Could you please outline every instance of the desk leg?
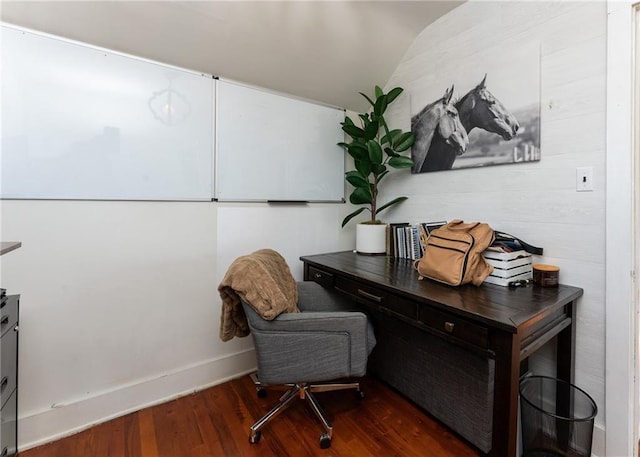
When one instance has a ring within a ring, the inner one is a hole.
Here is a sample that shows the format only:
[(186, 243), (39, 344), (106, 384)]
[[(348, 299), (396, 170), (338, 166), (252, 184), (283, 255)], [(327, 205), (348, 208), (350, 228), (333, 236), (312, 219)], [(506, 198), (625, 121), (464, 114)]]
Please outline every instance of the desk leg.
[[(576, 324), (575, 326), (574, 302), (567, 304), (567, 313), (572, 319), (571, 325), (560, 332), (557, 337), (556, 370), (556, 377), (571, 384), (574, 382), (574, 364), (575, 334)], [(572, 400), (568, 385), (562, 384), (558, 384), (556, 395), (556, 414), (561, 417), (570, 417), (570, 412), (572, 408)], [(557, 426), (558, 442), (560, 448), (564, 450), (568, 449), (569, 435), (569, 423), (565, 420), (558, 420)]]
[(493, 415), (492, 448), (490, 457), (516, 457), (517, 451), (517, 436), (520, 357), (520, 350), (517, 335), (508, 333), (496, 333), (494, 341), (494, 349), (496, 353), (495, 364), (494, 398)]
[(557, 337), (556, 372), (557, 378), (566, 381), (570, 383), (574, 383), (574, 359), (576, 327), (574, 301), (566, 305), (567, 309), (567, 314), (572, 320), (571, 325), (561, 331)]

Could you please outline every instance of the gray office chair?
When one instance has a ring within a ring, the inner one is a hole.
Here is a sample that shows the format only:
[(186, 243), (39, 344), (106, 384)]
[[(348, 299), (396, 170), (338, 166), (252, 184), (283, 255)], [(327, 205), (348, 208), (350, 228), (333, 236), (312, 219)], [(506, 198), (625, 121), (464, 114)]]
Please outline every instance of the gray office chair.
[(288, 388), (287, 392), (280, 398), (280, 402), (250, 428), (249, 442), (255, 445), (260, 439), (262, 429), (269, 421), (284, 411), (296, 398), (305, 399), (326, 430), (320, 437), (320, 448), (330, 448), (333, 428), (329, 420), (312, 393), (332, 390), (355, 389), (359, 396), (363, 397), (359, 382), (326, 382), (334, 380), (365, 376), (368, 356), (375, 345), (375, 339), (372, 327), (365, 314), (355, 311), (348, 311), (354, 307), (348, 300), (331, 292), (314, 282), (298, 282), (298, 307), (301, 313), (283, 313), (271, 321), (264, 320), (246, 303), (242, 302), (254, 343), (257, 359), (257, 377), (253, 376), (259, 396), (265, 396), (264, 387), (275, 386)]

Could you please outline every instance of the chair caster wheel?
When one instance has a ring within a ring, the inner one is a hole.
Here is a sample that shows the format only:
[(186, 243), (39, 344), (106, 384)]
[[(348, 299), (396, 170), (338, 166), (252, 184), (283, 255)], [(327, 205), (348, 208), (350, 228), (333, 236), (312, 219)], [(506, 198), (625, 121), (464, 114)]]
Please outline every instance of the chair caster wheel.
[(324, 433), (326, 434), (321, 435), (319, 442), (320, 448), (322, 449), (326, 449), (330, 447), (331, 445), (331, 438), (328, 434)]
[(259, 431), (254, 431), (256, 432), (251, 432), (249, 438), (249, 443), (253, 444), (257, 444), (260, 440), (261, 436), (261, 432)]
[(260, 398), (265, 398), (267, 397), (267, 393), (266, 389), (260, 388), (258, 389), (257, 390), (257, 397)]
[(356, 395), (359, 400), (363, 400), (365, 397), (364, 391), (360, 390), (357, 390), (356, 393)]

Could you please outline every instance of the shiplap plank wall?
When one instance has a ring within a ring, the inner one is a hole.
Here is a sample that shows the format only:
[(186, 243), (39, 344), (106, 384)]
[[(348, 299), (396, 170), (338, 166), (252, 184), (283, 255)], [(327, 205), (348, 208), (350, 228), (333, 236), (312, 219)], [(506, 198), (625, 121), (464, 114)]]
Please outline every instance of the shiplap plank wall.
[[(387, 221), (409, 221), (414, 222), (457, 218), (486, 221), (495, 228), (515, 234), (545, 249), (545, 256), (536, 258), (538, 262), (560, 265), (562, 282), (584, 288), (585, 293), (578, 306), (576, 365), (576, 382), (593, 396), (601, 410), (595, 424), (603, 425), (604, 383), (605, 195), (604, 190), (605, 136), (606, 16), (606, 4), (602, 2), (470, 2), (462, 5), (424, 30), (406, 54), (386, 87), (401, 86), (406, 90), (392, 112), (391, 123), (408, 129), (410, 93), (422, 91), (425, 84), (435, 84), (462, 65), (469, 67), (469, 61), (461, 63), (458, 59), (471, 59), (490, 50), (501, 53), (518, 43), (540, 45), (541, 91), (541, 162), (411, 175), (406, 172), (394, 174), (382, 190), (383, 196), (407, 195), (410, 199), (387, 214)], [(592, 166), (594, 170), (594, 192), (576, 193), (576, 167)], [(546, 348), (546, 353), (533, 362), (534, 370), (550, 371), (551, 348)]]

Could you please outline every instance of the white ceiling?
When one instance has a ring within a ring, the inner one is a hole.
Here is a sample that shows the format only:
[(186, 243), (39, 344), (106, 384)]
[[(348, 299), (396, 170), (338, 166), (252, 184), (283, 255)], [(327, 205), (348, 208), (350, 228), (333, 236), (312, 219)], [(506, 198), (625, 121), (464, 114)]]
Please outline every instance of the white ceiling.
[(454, 0), (436, 1), (117, 1), (4, 1), (0, 2), (2, 21), (166, 63), (251, 84), (358, 111), (364, 110), (368, 105), (357, 92), (372, 93), (376, 84), (384, 86), (411, 43), (426, 26), (463, 2)]

